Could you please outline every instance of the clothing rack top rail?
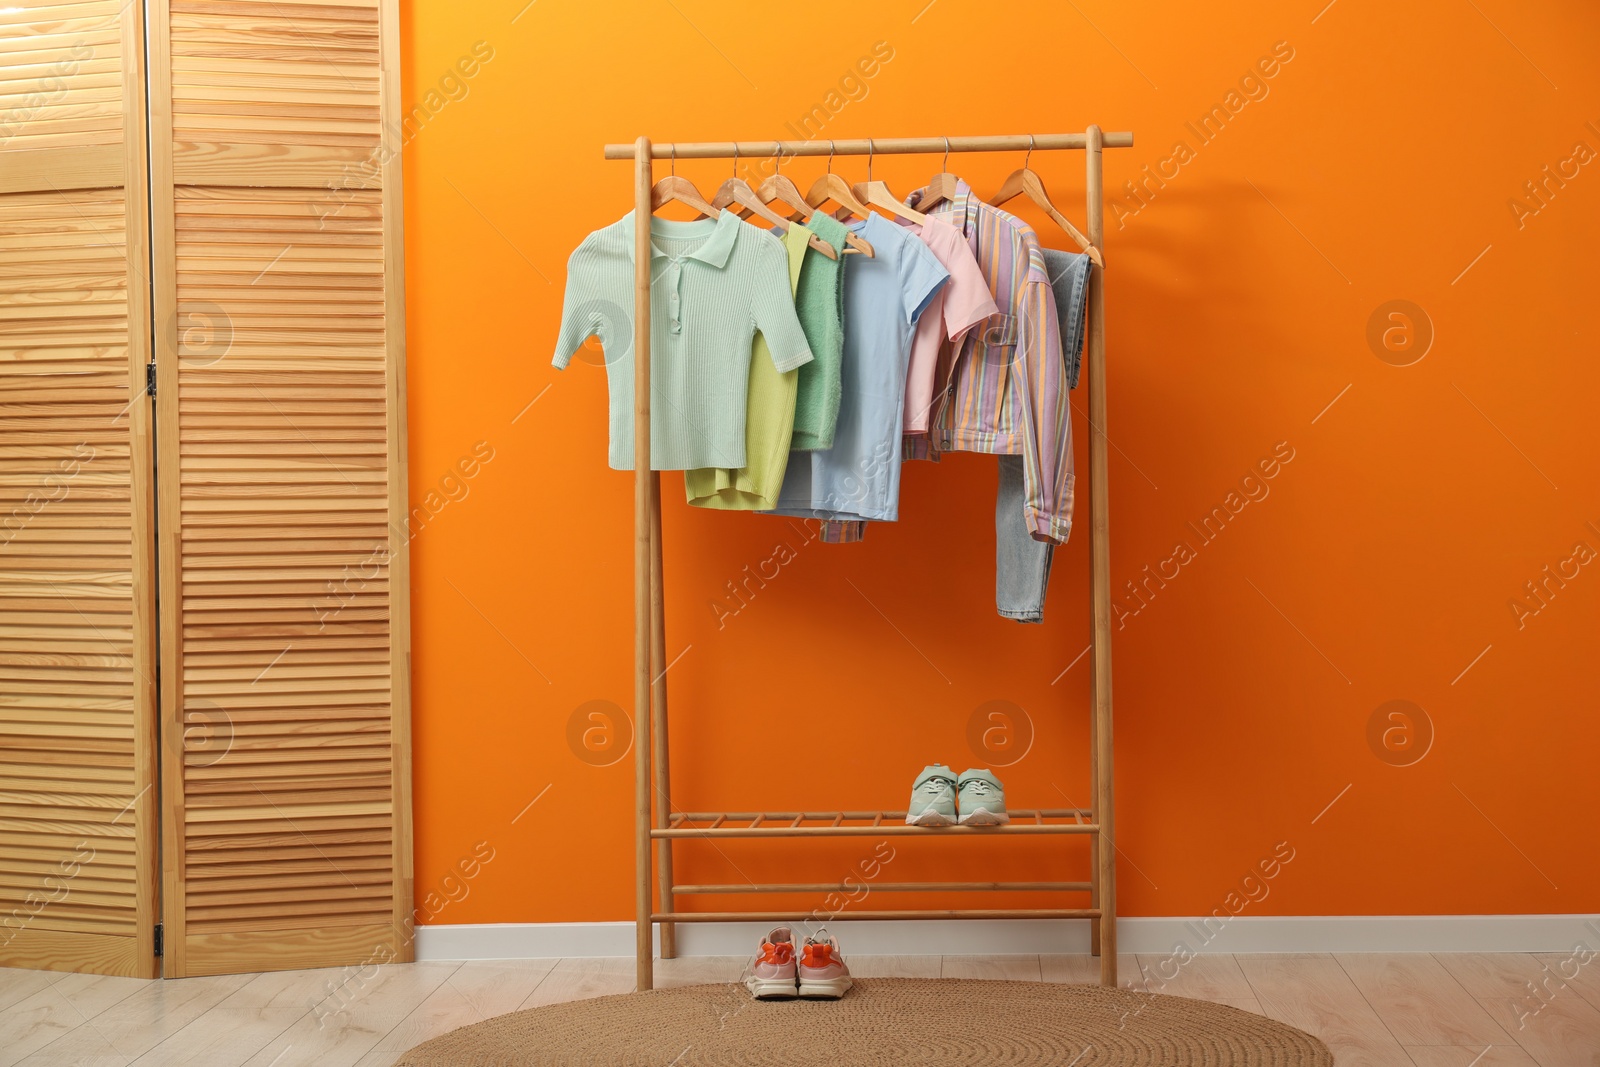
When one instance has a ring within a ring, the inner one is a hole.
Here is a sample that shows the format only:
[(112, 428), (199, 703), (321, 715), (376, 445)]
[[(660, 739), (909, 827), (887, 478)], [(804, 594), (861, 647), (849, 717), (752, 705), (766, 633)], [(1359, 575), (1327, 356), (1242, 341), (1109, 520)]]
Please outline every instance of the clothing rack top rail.
[[(742, 157), (895, 154), (927, 154), (969, 152), (1080, 150), (1089, 148), (1087, 133), (942, 137), (784, 141), (697, 142), (653, 142), (650, 147), (651, 157), (660, 159), (725, 158)], [(634, 159), (638, 150), (635, 144), (607, 144), (604, 149), (605, 159)], [(1101, 148), (1132, 147), (1132, 132), (1101, 133)]]
[[(1106, 133), (1093, 124), (1081, 133), (794, 141), (654, 142), (642, 135), (632, 144), (606, 144), (604, 158), (634, 160), (634, 361), (635, 581), (634, 680), (636, 973), (638, 989), (653, 987), (653, 927), (659, 923), (662, 958), (675, 957), (677, 923), (787, 918), (776, 913), (680, 911), (677, 895), (734, 888), (673, 883), (673, 839), (736, 836), (831, 837), (886, 833), (889, 813), (833, 813), (825, 825), (809, 826), (806, 813), (682, 813), (672, 806), (668, 762), (666, 657), (659, 473), (652, 470), (650, 450), (651, 197), (654, 159), (875, 155), (1078, 150), (1085, 151), (1087, 236), (1092, 247), (1100, 247), (1104, 237), (1102, 148), (1132, 147), (1133, 133)], [(1088, 908), (876, 910), (844, 917), (884, 919), (951, 918), (1080, 918), (1090, 920), (1090, 950), (1099, 956), (1102, 985), (1117, 985), (1112, 772), (1111, 652), (1103, 269), (1091, 262), (1088, 287), (1085, 378), (1088, 395), (1089, 523), (1093, 647), (1090, 731), (1090, 810), (1014, 812), (1009, 839), (1064, 833), (1088, 835), (1093, 846)], [(928, 890), (979, 890), (1084, 891), (1080, 882), (931, 883)], [(750, 885), (748, 892), (793, 892), (799, 885)], [(983, 832), (928, 834), (945, 841), (972, 840)], [(1075, 823), (1044, 823), (1045, 817), (1071, 817)], [(789, 825), (766, 826), (768, 818), (788, 820)], [(744, 828), (725, 824), (746, 818), (753, 820)], [(1034, 815), (1034, 826), (1019, 820)]]

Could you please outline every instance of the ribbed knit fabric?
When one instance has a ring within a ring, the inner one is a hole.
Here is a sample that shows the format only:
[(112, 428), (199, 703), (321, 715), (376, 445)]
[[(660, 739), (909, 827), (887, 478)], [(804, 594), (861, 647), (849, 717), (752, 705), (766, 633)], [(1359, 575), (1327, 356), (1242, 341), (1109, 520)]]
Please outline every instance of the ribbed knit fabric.
[(807, 226), (839, 253), (837, 261), (818, 254), (807, 257), (794, 299), (802, 326), (815, 359), (800, 370), (791, 448), (800, 452), (832, 448), (841, 395), (843, 292), (847, 228), (837, 220), (820, 211), (807, 220)]
[[(775, 369), (764, 334), (757, 334), (752, 349), (745, 433), (746, 465), (741, 468), (702, 468), (685, 472), (686, 494), (690, 505), (723, 510), (766, 510), (775, 504), (787, 466), (800, 370), (781, 372)], [(812, 230), (793, 223), (782, 240), (788, 254), (790, 288), (792, 293), (799, 279)]]
[[(724, 210), (718, 218), (686, 222), (652, 219), (651, 466), (658, 470), (744, 466), (749, 367), (754, 335), (758, 329), (768, 342), (775, 370), (787, 373), (813, 359), (796, 314), (788, 277), (788, 256), (780, 240)], [(634, 221), (632, 211), (617, 222), (588, 235), (569, 258), (567, 288), (553, 365), (564, 369), (583, 340), (596, 335), (604, 345), (610, 402), (610, 467), (621, 470), (633, 469), (633, 347)]]

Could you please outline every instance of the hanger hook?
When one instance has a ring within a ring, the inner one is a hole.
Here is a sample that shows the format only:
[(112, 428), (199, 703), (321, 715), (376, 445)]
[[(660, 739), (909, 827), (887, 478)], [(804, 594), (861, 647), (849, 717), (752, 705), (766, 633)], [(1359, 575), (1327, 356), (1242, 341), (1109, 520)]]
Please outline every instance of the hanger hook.
[(775, 168), (775, 176), (781, 174), (782, 143), (775, 140), (775, 150), (774, 154)]
[(737, 178), (738, 172), (739, 149), (737, 140), (733, 144), (733, 175)]
[(676, 153), (676, 145), (674, 141), (670, 147), (671, 154), (670, 171), (671, 176), (675, 176)]
[(1024, 169), (1028, 168), (1035, 142), (1034, 134), (1028, 134), (1029, 146), (1024, 163)]
[(835, 143), (831, 138), (829, 142), (830, 150), (827, 165), (827, 170), (831, 175), (835, 148)]
[(867, 175), (869, 184), (873, 179), (873, 159), (874, 147), (872, 138), (868, 138), (868, 168)]
[(950, 150), (950, 144), (948, 136), (944, 136), (944, 157), (942, 166), (942, 170), (948, 172), (948, 158)]

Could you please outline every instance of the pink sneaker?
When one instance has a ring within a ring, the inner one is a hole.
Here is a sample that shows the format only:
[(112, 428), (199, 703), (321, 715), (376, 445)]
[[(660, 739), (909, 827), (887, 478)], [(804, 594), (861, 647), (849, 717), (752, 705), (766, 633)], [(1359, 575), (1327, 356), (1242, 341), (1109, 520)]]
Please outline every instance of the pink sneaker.
[(797, 994), (796, 948), (792, 930), (786, 926), (778, 926), (769, 931), (753, 961), (745, 984), (755, 999), (794, 998)]
[(837, 940), (825, 930), (806, 938), (798, 967), (799, 996), (803, 998), (840, 999), (852, 986), (852, 980), (840, 953)]

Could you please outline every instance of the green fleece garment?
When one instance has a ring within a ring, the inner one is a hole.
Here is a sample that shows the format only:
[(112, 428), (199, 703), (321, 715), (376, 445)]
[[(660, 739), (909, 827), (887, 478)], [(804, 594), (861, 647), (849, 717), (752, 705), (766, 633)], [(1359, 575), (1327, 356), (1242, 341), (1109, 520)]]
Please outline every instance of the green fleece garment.
[(836, 261), (816, 253), (805, 257), (795, 298), (796, 312), (814, 359), (800, 368), (790, 449), (798, 451), (826, 450), (833, 446), (841, 393), (843, 281), (847, 227), (820, 210), (807, 220), (805, 225), (840, 254)]

